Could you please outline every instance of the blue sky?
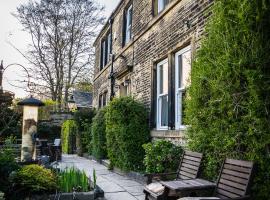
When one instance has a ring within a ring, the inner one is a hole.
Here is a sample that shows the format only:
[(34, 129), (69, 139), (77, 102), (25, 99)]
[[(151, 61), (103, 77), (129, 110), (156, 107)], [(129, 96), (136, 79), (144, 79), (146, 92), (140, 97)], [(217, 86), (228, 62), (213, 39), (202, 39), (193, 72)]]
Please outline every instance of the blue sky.
[[(23, 3), (27, 2), (29, 0), (0, 0), (0, 56), (0, 60), (4, 60), (4, 66), (13, 63), (18, 63), (27, 66), (27, 61), (13, 48), (7, 42), (12, 42), (19, 49), (23, 52), (25, 51), (30, 40), (29, 35), (21, 30), (22, 28), (20, 24), (18, 23), (17, 19), (12, 16), (11, 13), (16, 11), (16, 7)], [(25, 79), (19, 75), (23, 72), (21, 68), (16, 66), (13, 66), (4, 72), (4, 81), (3, 85), (5, 90), (11, 91), (15, 93), (16, 97), (24, 97), (28, 95), (24, 90), (17, 87), (13, 87), (11, 84), (18, 86), (17, 80), (23, 80)], [(95, 0), (105, 7), (105, 16), (108, 17), (117, 5), (120, 0)], [(23, 85), (20, 86), (24, 87)]]

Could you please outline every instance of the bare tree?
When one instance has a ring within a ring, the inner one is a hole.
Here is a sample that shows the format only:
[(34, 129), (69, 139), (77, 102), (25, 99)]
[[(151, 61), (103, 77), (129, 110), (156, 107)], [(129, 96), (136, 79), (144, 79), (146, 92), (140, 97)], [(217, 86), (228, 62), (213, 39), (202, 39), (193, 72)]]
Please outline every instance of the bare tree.
[(48, 91), (52, 99), (59, 102), (65, 102), (67, 101), (70, 88), (78, 81), (86, 76), (91, 76), (94, 58), (93, 42), (99, 29), (104, 21), (103, 12), (104, 8), (102, 7), (93, 0), (39, 0), (31, 1), (18, 7), (17, 12), (14, 16), (18, 19), (23, 26), (25, 31), (29, 32), (32, 40), (29, 46), (29, 51), (24, 55), (31, 64), (29, 71), (31, 75), (34, 79), (39, 92), (42, 91)]

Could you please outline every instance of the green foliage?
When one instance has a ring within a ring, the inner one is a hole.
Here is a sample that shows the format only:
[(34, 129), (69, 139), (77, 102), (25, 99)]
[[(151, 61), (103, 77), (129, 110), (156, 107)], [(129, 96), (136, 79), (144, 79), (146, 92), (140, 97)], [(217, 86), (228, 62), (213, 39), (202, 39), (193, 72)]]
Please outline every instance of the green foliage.
[(0, 137), (5, 138), (9, 136), (14, 135), (18, 137), (19, 139), (21, 136), (21, 125), (22, 113), (18, 110), (10, 108), (9, 106), (5, 104), (1, 104), (0, 107)]
[(72, 142), (78, 131), (78, 127), (75, 121), (73, 120), (66, 120), (62, 125), (61, 135), (62, 147), (62, 152), (65, 153), (72, 153)]
[(61, 128), (60, 126), (50, 125), (46, 123), (38, 123), (38, 128), (37, 126), (38, 134), (38, 138), (41, 139), (48, 139), (49, 142), (53, 142), (55, 138), (60, 138), (61, 136)]
[(33, 164), (29, 165), (24, 166), (19, 170), (13, 174), (12, 174), (10, 178), (14, 184), (16, 189), (12, 190), (15, 192), (16, 191), (23, 194), (30, 194), (46, 192), (53, 192), (57, 189), (56, 177), (52, 171), (43, 167), (39, 165)]
[(80, 192), (88, 192), (90, 189), (89, 184), (89, 180), (84, 171), (80, 171), (80, 170), (73, 167), (72, 168), (66, 169), (62, 171), (59, 173), (58, 182), (59, 187), (61, 192), (73, 192), (73, 190)]
[(112, 165), (118, 167), (123, 170), (133, 170), (138, 171), (142, 170), (143, 166), (144, 150), (142, 146), (145, 143), (149, 141), (149, 130), (147, 118), (148, 115), (146, 109), (143, 104), (136, 101), (131, 97), (114, 98), (107, 107), (107, 110), (105, 115), (106, 121), (106, 136), (107, 144), (108, 156)]
[(81, 149), (81, 153), (85, 152), (89, 152), (87, 153), (91, 154), (91, 142), (92, 138), (91, 134), (92, 120), (95, 115), (95, 110), (91, 109), (86, 109), (84, 110), (80, 110), (75, 112), (74, 115), (74, 119), (76, 122), (78, 126), (78, 132), (77, 139), (81, 138), (79, 139), (81, 140), (77, 142), (79, 145)]
[(270, 114), (270, 72), (269, 68), (270, 60), (269, 54), (270, 50), (270, 1), (256, 0), (252, 1), (248, 0), (219, 0), (215, 2), (211, 19), (206, 29), (207, 36), (203, 41), (200, 49), (197, 53), (192, 67), (191, 78), (192, 83), (188, 93), (186, 116), (189, 127), (188, 133), (189, 141), (189, 147), (193, 150), (205, 153), (206, 162), (204, 164), (205, 170), (205, 175), (210, 178), (216, 177), (222, 161), (225, 157), (229, 157), (241, 159), (252, 160), (258, 163), (258, 172), (256, 175), (253, 193), (256, 196), (251, 199), (270, 199), (269, 189), (270, 187), (270, 158), (269, 154), (270, 134)]
[(147, 173), (157, 173), (172, 172), (176, 172), (178, 168), (180, 160), (181, 155), (183, 151), (181, 147), (175, 145), (168, 141), (164, 140), (158, 140), (151, 143), (152, 142), (142, 145), (145, 150), (145, 154), (144, 163), (146, 170)]
[(9, 180), (9, 174), (14, 171), (18, 169), (19, 169), (19, 165), (16, 163), (12, 146), (14, 139), (15, 138), (11, 137), (5, 140), (5, 145), (0, 151), (0, 190), (6, 193), (11, 185), (11, 184)]
[(50, 118), (50, 112), (54, 111), (57, 106), (57, 102), (50, 99), (48, 99), (42, 102), (46, 105), (39, 108), (38, 116), (39, 120), (49, 120)]
[(96, 115), (93, 119), (92, 130), (92, 140), (91, 144), (92, 150), (92, 154), (95, 158), (100, 159), (106, 158), (107, 156), (106, 137), (106, 127), (105, 118), (106, 108), (102, 108), (104, 109), (99, 109)]

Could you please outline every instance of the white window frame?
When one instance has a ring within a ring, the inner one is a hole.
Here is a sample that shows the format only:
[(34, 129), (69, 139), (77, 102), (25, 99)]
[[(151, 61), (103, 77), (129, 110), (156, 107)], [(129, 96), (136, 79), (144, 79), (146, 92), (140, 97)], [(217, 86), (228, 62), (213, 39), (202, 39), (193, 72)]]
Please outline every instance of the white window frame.
[(188, 125), (184, 125), (182, 119), (183, 121), (182, 116), (183, 116), (182, 109), (183, 102), (182, 95), (186, 90), (186, 86), (181, 86), (180, 88), (178, 87), (179, 77), (179, 61), (178, 57), (189, 51), (190, 51), (191, 54), (191, 46), (187, 46), (179, 51), (175, 54), (175, 129), (177, 130), (186, 129)]
[(125, 20), (126, 20), (125, 33), (125, 44), (126, 44), (130, 41), (132, 33), (132, 5), (130, 5), (126, 11)]
[[(162, 126), (161, 123), (161, 115), (162, 117), (161, 109), (162, 111), (161, 104), (161, 100), (160, 102), (161, 97), (166, 96), (168, 100), (168, 92), (167, 90), (167, 94), (162, 93), (161, 95), (160, 92), (160, 69), (159, 71), (160, 66), (164, 66), (164, 64), (167, 64), (167, 68), (169, 68), (168, 64), (168, 59), (165, 59), (163, 60), (157, 64), (157, 69), (156, 67), (157, 73), (157, 95), (156, 104), (157, 108), (156, 121), (156, 126), (157, 130), (168, 130), (168, 126)], [(169, 74), (168, 75), (169, 77)]]

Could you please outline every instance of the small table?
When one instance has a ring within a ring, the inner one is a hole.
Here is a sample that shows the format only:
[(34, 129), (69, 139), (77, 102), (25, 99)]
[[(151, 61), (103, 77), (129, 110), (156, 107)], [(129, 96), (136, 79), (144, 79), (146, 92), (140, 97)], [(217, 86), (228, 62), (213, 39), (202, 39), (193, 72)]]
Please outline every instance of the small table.
[(186, 180), (181, 180), (167, 181), (163, 181), (159, 182), (164, 186), (165, 186), (165, 192), (170, 196), (171, 191), (173, 191), (173, 194), (176, 194), (185, 192), (185, 194), (192, 193), (190, 192), (207, 191), (212, 191), (215, 189), (216, 185), (215, 183), (202, 179), (188, 179)]

